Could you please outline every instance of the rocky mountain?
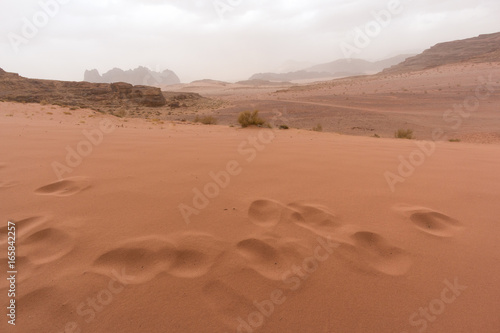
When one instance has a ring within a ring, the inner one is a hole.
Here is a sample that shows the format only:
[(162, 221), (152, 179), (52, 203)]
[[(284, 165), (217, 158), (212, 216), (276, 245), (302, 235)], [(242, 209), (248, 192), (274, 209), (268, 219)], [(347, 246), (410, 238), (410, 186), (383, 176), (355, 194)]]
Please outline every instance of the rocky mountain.
[(152, 71), (145, 67), (139, 67), (135, 69), (125, 71), (118, 68), (114, 68), (107, 72), (101, 75), (96, 69), (90, 70), (86, 70), (84, 74), (84, 81), (95, 83), (104, 83), (125, 82), (134, 85), (145, 85), (154, 86), (179, 84), (180, 80), (174, 72), (170, 70), (165, 70), (162, 72), (158, 72)]
[(418, 55), (409, 58), (399, 64), (384, 70), (384, 73), (393, 73), (423, 70), (449, 64), (468, 62), (500, 62), (500, 33), (481, 35), (477, 37), (467, 39), (448, 42), (438, 44)]
[(156, 107), (167, 105), (167, 101), (159, 88), (141, 85), (134, 86), (123, 82), (110, 84), (106, 83), (72, 82), (48, 80), (31, 79), (25, 78), (14, 73), (9, 73), (0, 68), (0, 99), (10, 101), (34, 103), (39, 103), (43, 101), (49, 104), (55, 104), (79, 107), (99, 107), (112, 108), (126, 105), (131, 106)]
[(331, 62), (317, 65), (298, 71), (286, 73), (261, 73), (253, 75), (250, 79), (251, 80), (290, 81), (308, 79), (320, 79), (336, 77), (341, 77), (374, 74), (379, 72), (384, 69), (399, 63), (412, 56), (413, 55), (400, 55), (389, 59), (373, 62), (360, 59), (341, 59)]

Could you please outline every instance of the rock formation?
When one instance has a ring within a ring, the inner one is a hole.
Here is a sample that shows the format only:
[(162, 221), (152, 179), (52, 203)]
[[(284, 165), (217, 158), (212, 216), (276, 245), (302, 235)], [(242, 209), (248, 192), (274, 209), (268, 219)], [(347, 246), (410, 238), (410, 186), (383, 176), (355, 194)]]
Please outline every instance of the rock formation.
[(118, 68), (114, 68), (102, 75), (95, 69), (85, 71), (84, 76), (84, 81), (95, 83), (104, 83), (125, 82), (134, 85), (147, 85), (151, 86), (168, 85), (180, 84), (180, 80), (174, 72), (170, 70), (165, 70), (162, 72), (158, 72), (152, 71), (145, 67), (139, 67), (133, 70), (129, 70), (125, 71)]

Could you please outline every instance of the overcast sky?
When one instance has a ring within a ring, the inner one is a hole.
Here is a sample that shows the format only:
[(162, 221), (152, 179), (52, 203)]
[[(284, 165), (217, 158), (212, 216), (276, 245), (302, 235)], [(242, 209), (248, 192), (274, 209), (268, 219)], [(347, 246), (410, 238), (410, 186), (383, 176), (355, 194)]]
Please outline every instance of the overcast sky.
[[(351, 45), (357, 49), (353, 57), (370, 60), (378, 60), (403, 53), (419, 52), (439, 42), (467, 38), (486, 33), (500, 32), (500, 0), (399, 0), (401, 6), (394, 10), (391, 19), (378, 27), (368, 23), (374, 19), (373, 13), (387, 9), (392, 0), (137, 0), (0, 0), (0, 67), (10, 72), (16, 72), (26, 77), (82, 81), (84, 70), (96, 68), (102, 73), (114, 67), (129, 69), (142, 65), (155, 70), (172, 69), (184, 83), (199, 79), (237, 80), (245, 79), (257, 72), (284, 70), (283, 64), (290, 60), (314, 64), (328, 62), (345, 57), (340, 45)], [(355, 28), (364, 29), (372, 27), (369, 44), (358, 48), (354, 42)]]

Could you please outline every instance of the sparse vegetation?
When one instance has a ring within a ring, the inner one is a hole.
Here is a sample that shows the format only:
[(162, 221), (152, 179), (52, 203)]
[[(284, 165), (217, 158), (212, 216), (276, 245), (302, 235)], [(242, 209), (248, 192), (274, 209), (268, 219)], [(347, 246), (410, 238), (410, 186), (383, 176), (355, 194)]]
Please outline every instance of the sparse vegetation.
[(380, 137), (378, 134), (374, 134), (373, 137), (377, 138), (381, 138)]
[(245, 111), (239, 114), (238, 121), (240, 125), (244, 128), (251, 126), (258, 126), (263, 127), (266, 123), (265, 119), (260, 118), (258, 114), (259, 112), (260, 111), (256, 110), (252, 112), (250, 111)]
[(281, 125), (280, 124), (279, 129), (286, 130), (290, 128), (286, 125)]
[(44, 99), (45, 100), (41, 100), (40, 103), (40, 104), (44, 106), (49, 104), (49, 102), (48, 101)]
[(72, 115), (72, 113), (67, 111), (62, 112), (66, 115)]
[(395, 133), (395, 138), (404, 139), (413, 139), (413, 130), (409, 129), (403, 130), (405, 129), (398, 129)]
[(71, 107), (70, 110), (76, 110), (79, 108), (75, 107)]
[(197, 115), (194, 120), (194, 122), (199, 123), (201, 123), (207, 125), (213, 125), (217, 124), (217, 120), (215, 117), (211, 116), (205, 116), (201, 117)]
[(122, 118), (126, 116), (127, 116), (127, 111), (123, 109), (119, 109), (118, 111), (112, 112), (113, 115), (117, 117)]
[(450, 139), (449, 142), (461, 142), (461, 140), (459, 139)]
[(323, 131), (323, 128), (321, 124), (320, 124), (316, 125), (316, 126), (312, 128), (312, 131), (321, 132)]

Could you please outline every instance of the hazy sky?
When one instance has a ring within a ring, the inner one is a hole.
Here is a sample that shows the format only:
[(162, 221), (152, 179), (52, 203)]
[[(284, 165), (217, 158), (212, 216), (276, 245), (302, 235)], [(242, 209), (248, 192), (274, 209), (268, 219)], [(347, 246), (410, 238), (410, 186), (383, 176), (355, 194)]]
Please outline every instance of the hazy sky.
[[(500, 32), (500, 0), (260, 0), (18, 0), (14, 1), (0, 0), (0, 67), (10, 72), (16, 72), (28, 77), (68, 80), (82, 80), (84, 70), (96, 68), (102, 73), (114, 67), (129, 69), (141, 65), (156, 70), (173, 69), (184, 82), (206, 78), (225, 80), (245, 79), (257, 72), (278, 71), (289, 60), (315, 64), (332, 61), (344, 57), (340, 45), (351, 45), (358, 49), (353, 57), (371, 60), (378, 60), (402, 53), (419, 52), (439, 42), (466, 38), (485, 33)], [(385, 11), (391, 3), (396, 8), (389, 21), (384, 15), (383, 25), (367, 24), (374, 19), (373, 12)], [(354, 45), (354, 32), (357, 27), (364, 31), (368, 25), (370, 34), (369, 45)]]

